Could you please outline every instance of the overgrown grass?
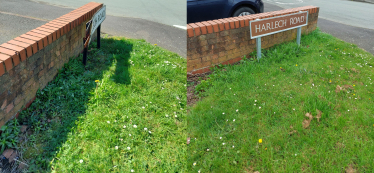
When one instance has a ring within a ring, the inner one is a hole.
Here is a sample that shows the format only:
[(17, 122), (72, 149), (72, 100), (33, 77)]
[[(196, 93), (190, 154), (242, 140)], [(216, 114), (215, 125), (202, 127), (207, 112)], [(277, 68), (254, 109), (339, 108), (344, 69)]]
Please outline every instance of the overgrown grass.
[(42, 90), (37, 93), (37, 97), (31, 107), (20, 114), (22, 124), (27, 124), (32, 128), (26, 136), (22, 151), (24, 159), (28, 160), (30, 172), (128, 172), (132, 171), (137, 172), (182, 172), (186, 170), (186, 149), (185, 144), (186, 124), (186, 59), (142, 40), (116, 38), (102, 38), (101, 48), (97, 51), (94, 47), (89, 54), (87, 68), (82, 65), (82, 56), (71, 60), (59, 73), (55, 80), (50, 83)]
[[(194, 172), (245, 172), (343, 172), (349, 169), (361, 172), (371, 172), (374, 168), (374, 155), (370, 154), (374, 149), (374, 94), (373, 75), (374, 56), (356, 46), (337, 39), (330, 35), (321, 32), (317, 29), (309, 35), (303, 36), (300, 48), (295, 42), (282, 44), (263, 51), (264, 56), (259, 62), (255, 60), (243, 60), (241, 64), (216, 68), (206, 81), (198, 86), (199, 93), (205, 97), (195, 105), (189, 108), (188, 121), (188, 133), (191, 138), (191, 142), (188, 146), (188, 169)], [(310, 122), (305, 113), (311, 113), (313, 118)], [(323, 112), (321, 118), (317, 119), (319, 111)], [(342, 91), (335, 90), (340, 86)]]

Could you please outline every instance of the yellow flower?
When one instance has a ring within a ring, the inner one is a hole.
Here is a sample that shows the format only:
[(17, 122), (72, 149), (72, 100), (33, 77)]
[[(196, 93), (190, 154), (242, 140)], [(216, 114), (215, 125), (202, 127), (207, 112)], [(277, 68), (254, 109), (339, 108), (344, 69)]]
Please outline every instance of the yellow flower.
[(353, 95), (355, 95), (354, 93)]
[(296, 66), (298, 66), (297, 63)]
[(264, 149), (267, 150), (267, 148)]
[(96, 83), (100, 82), (98, 81), (100, 80), (95, 80)]
[(156, 46), (157, 46), (157, 44), (153, 44)]
[(282, 68), (281, 66), (280, 68)]
[(259, 143), (262, 143), (262, 139), (259, 139)]
[(330, 78), (329, 82), (331, 83), (332, 82)]
[(353, 86), (355, 86), (354, 84)]
[(336, 48), (335, 50), (337, 50)]

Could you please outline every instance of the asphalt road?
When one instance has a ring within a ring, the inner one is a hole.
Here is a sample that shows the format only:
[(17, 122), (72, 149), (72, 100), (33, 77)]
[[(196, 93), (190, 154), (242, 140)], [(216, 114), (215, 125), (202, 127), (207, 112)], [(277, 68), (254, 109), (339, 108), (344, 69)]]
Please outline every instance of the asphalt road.
[[(171, 26), (176, 25), (186, 27), (186, 12), (187, 0), (104, 0), (101, 1), (94, 1), (104, 3), (107, 7), (107, 14), (112, 16), (127, 17), (143, 19), (160, 23)], [(93, 0), (31, 0), (35, 2), (40, 2), (57, 6), (72, 8), (77, 8)]]
[[(359, 47), (369, 52), (374, 55), (374, 28), (369, 28), (374, 26), (374, 4), (364, 3), (365, 2), (343, 1), (339, 1), (348, 4), (355, 3), (357, 4), (351, 4), (363, 11), (357, 11), (354, 15), (348, 14), (340, 14), (340, 16), (336, 14), (330, 14), (330, 12), (326, 13), (327, 9), (331, 8), (329, 2), (325, 5), (319, 4), (319, 0), (303, 0), (309, 2), (307, 5), (306, 2), (295, 4), (280, 4), (278, 3), (282, 1), (284, 3), (288, 1), (289, 3), (292, 1), (304, 1), (302, 0), (278, 0), (277, 3), (273, 3), (277, 0), (271, 0), (273, 2), (267, 3), (269, 0), (265, 0), (265, 6), (265, 12), (274, 11), (280, 10), (284, 8), (295, 8), (293, 7), (312, 5), (320, 7), (320, 14), (317, 25), (322, 31), (330, 34), (338, 38), (347, 42), (355, 44)], [(338, 5), (340, 4), (334, 4), (333, 8), (340, 9), (344, 9), (346, 6), (346, 4)], [(367, 16), (370, 16), (366, 12), (371, 9), (371, 18)], [(362, 12), (362, 16), (356, 14)], [(368, 26), (366, 27), (362, 27), (359, 25)], [(353, 16), (357, 17), (355, 21)]]
[[(186, 30), (165, 23), (172, 23), (185, 25), (186, 15), (184, 12), (184, 23), (181, 22), (183, 15), (175, 15), (172, 10), (165, 8), (167, 10), (171, 11), (170, 14), (160, 14), (167, 11), (163, 11), (156, 15), (152, 15), (149, 12), (147, 17), (142, 18), (113, 16), (111, 10), (117, 10), (111, 7), (115, 1), (110, 1), (105, 3), (107, 6), (107, 16), (105, 20), (102, 24), (102, 33), (117, 36), (123, 36), (129, 38), (144, 39), (151, 44), (155, 44), (168, 50), (178, 53), (181, 57), (186, 57)], [(72, 7), (60, 5), (52, 5), (49, 3), (26, 0), (0, 0), (0, 44), (8, 41), (18, 36), (38, 27), (75, 9), (89, 2), (84, 0), (77, 2), (71, 0)], [(158, 21), (151, 18), (157, 18), (157, 15), (166, 15), (164, 23), (156, 22)], [(166, 3), (170, 0), (156, 0), (159, 7), (161, 3)], [(153, 5), (158, 6), (152, 3), (148, 3), (148, 9)], [(129, 10), (123, 10), (127, 13), (130, 13)], [(62, 1), (65, 3), (71, 1)], [(133, 14), (131, 15), (135, 16), (138, 14)], [(168, 15), (170, 19), (166, 19)], [(168, 8), (173, 8), (172, 5)], [(146, 1), (140, 1), (144, 3)], [(134, 8), (132, 11), (136, 11)]]

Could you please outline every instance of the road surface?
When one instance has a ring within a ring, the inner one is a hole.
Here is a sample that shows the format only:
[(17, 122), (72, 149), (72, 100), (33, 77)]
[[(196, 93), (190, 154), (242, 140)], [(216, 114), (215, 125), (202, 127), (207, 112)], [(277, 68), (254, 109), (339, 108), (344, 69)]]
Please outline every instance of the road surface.
[(363, 2), (349, 1), (343, 0), (331, 0), (327, 1), (323, 0), (264, 0), (265, 6), (265, 12), (274, 11), (280, 10), (286, 8), (293, 8), (295, 7), (311, 5), (320, 7), (319, 17), (317, 26), (324, 32), (328, 33), (338, 38), (347, 42), (355, 44), (359, 47), (369, 52), (374, 55), (374, 4), (367, 3)]
[[(186, 57), (186, 30), (184, 29), (186, 21), (186, 0), (154, 0), (150, 1), (142, 0), (131, 1), (125, 0), (106, 0), (104, 4), (107, 6), (107, 18), (102, 24), (102, 32), (110, 35), (123, 36), (129, 38), (144, 39), (152, 44), (155, 44), (166, 49), (177, 53), (181, 56)], [(16, 37), (40, 26), (73, 10), (89, 2), (88, 0), (72, 1), (73, 0), (57, 1), (52, 1), (48, 0), (42, 1), (18, 0), (0, 0), (0, 44), (8, 41)]]

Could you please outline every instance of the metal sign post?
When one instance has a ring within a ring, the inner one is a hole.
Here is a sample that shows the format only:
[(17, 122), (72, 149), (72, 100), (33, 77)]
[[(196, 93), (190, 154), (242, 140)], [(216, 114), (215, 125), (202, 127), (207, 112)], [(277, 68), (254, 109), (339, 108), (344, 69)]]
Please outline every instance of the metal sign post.
[(257, 51), (257, 55), (258, 61), (261, 57), (261, 37), (257, 38), (256, 39)]
[(83, 39), (83, 44), (84, 48), (83, 53), (83, 63), (85, 66), (87, 62), (88, 46), (91, 41), (91, 33), (94, 33), (97, 28), (97, 48), (100, 48), (100, 38), (101, 23), (105, 20), (106, 16), (106, 8), (105, 4), (102, 8), (95, 13), (90, 21), (86, 23), (86, 35)]
[(257, 53), (257, 55), (258, 61), (261, 57), (261, 38), (264, 36), (270, 35), (281, 32), (297, 28), (297, 42), (298, 46), (300, 46), (301, 34), (301, 30), (302, 26), (306, 26), (308, 23), (308, 11), (302, 12), (304, 11), (301, 11), (297, 13), (274, 17), (263, 19), (258, 19), (250, 21), (250, 35), (251, 39), (256, 39)]

